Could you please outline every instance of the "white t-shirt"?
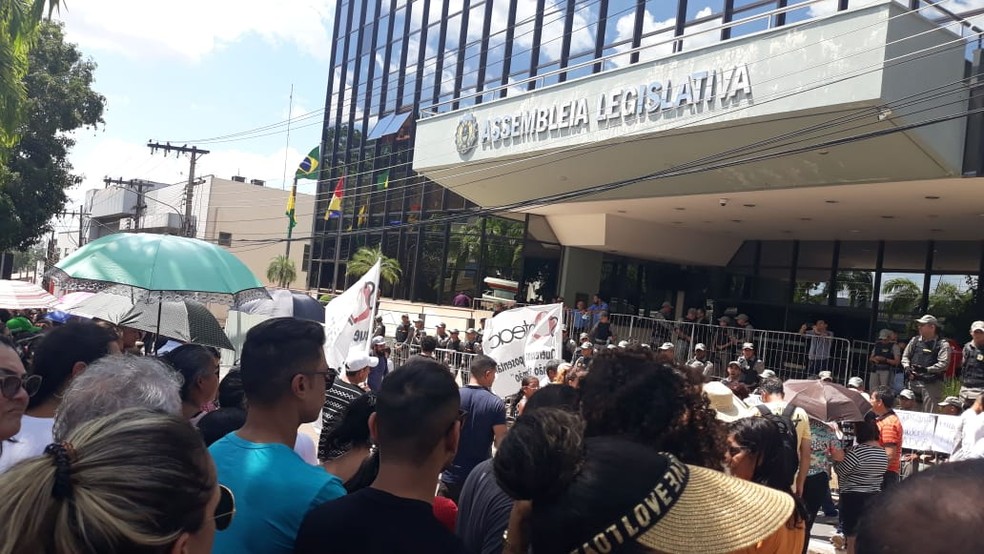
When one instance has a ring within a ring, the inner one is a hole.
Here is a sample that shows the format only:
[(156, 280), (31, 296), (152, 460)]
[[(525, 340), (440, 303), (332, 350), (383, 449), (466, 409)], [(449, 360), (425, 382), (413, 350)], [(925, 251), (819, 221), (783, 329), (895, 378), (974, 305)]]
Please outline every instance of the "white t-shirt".
[(954, 452), (950, 459), (951, 461), (955, 461), (972, 458), (971, 452), (974, 448), (984, 437), (984, 413), (978, 414), (972, 409), (967, 409), (960, 415), (961, 419), (958, 430), (958, 437), (960, 440), (960, 449)]
[(4, 472), (20, 461), (42, 455), (46, 447), (53, 442), (53, 418), (40, 418), (24, 415), (21, 421), (21, 430), (10, 440), (4, 441), (0, 455), (0, 473)]
[(302, 432), (298, 432), (294, 448), (294, 451), (307, 463), (311, 465), (318, 465), (317, 454), (316, 447), (312, 438)]

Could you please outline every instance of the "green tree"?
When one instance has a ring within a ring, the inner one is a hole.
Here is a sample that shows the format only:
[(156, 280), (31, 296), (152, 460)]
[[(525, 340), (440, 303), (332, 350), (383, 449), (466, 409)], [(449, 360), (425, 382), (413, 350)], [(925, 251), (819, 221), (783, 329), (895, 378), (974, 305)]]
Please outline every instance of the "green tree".
[(24, 83), (29, 69), (29, 53), (36, 40), (46, 4), (48, 8), (48, 16), (60, 6), (60, 0), (3, 0), (0, 4), (0, 159), (10, 152), (3, 150), (11, 147), (16, 143), (28, 102), (28, 90)]
[(898, 277), (888, 280), (883, 284), (881, 293), (890, 296), (883, 304), (885, 312), (889, 314), (914, 314), (917, 310), (922, 297), (922, 287), (910, 279), (902, 277)]
[(346, 274), (353, 277), (358, 278), (368, 272), (377, 261), (381, 260), (380, 276), (381, 280), (392, 286), (399, 282), (402, 276), (402, 269), (398, 260), (388, 257), (384, 255), (380, 246), (373, 247), (361, 247), (354, 253), (346, 265)]
[(280, 255), (273, 259), (269, 264), (266, 275), (268, 280), (272, 283), (276, 283), (279, 288), (287, 288), (297, 277), (296, 268), (294, 262), (284, 255)]
[(13, 264), (15, 271), (20, 272), (33, 271), (36, 266), (36, 262), (47, 259), (47, 250), (38, 245), (36, 245), (24, 251), (14, 252), (14, 257)]
[(860, 307), (870, 305), (873, 295), (873, 277), (870, 271), (856, 271), (846, 271), (837, 273), (837, 284), (839, 291), (843, 291), (847, 292), (849, 301), (852, 307)]
[(30, 66), (24, 81), (28, 96), (25, 121), (19, 128), (21, 139), (12, 149), (5, 162), (0, 162), (0, 251), (10, 249), (22, 250), (33, 244), (50, 229), (50, 219), (62, 211), (67, 200), (65, 191), (77, 181), (67, 157), (75, 142), (70, 133), (80, 128), (94, 128), (103, 122), (105, 98), (91, 89), (95, 63), (83, 57), (75, 45), (65, 43), (61, 24), (46, 22), (41, 24), (35, 44), (29, 53)]

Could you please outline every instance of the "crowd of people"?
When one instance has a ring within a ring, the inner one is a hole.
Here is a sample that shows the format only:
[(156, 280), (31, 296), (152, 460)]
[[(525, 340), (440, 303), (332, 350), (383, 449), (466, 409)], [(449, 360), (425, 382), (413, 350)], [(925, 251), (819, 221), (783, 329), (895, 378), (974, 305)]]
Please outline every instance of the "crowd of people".
[[(984, 402), (979, 393), (962, 416), (960, 457), (904, 480), (899, 476), (904, 437), (893, 387), (881, 383), (870, 391), (871, 411), (864, 419), (839, 425), (816, 418), (787, 399), (783, 382), (759, 361), (751, 344), (722, 380), (710, 378), (701, 357), (678, 364), (673, 345), (585, 348), (578, 359), (550, 361), (545, 378), (525, 378), (515, 396), (503, 399), (490, 392), (499, 370), (493, 358), (477, 353), (470, 362), (467, 385), (459, 386), (451, 369), (425, 351), (394, 368), (378, 343), (371, 354), (352, 352), (342, 368), (329, 367), (324, 354), (325, 332), (317, 322), (275, 317), (249, 330), (238, 363), (222, 379), (216, 350), (193, 344), (181, 345), (156, 358), (123, 353), (120, 334), (94, 322), (73, 322), (45, 331), (26, 353), (7, 337), (0, 342), (0, 554), (36, 552), (109, 553), (152, 552), (524, 553), (528, 552), (805, 553), (818, 512), (837, 509), (848, 552), (919, 552), (975, 549), (981, 512), (969, 508), (984, 492), (984, 453), (977, 454)], [(932, 345), (917, 342), (905, 368), (917, 374), (932, 372), (919, 353)], [(317, 446), (300, 428), (316, 420), (323, 426)], [(976, 322), (967, 349), (984, 342), (984, 323)], [(837, 476), (839, 506), (829, 507), (831, 477)]]

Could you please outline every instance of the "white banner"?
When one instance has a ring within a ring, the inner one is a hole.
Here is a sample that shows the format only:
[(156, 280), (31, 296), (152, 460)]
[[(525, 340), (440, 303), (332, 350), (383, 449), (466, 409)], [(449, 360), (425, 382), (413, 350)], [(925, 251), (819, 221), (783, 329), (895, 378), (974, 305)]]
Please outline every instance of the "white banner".
[(374, 313), (378, 296), (380, 268), (380, 262), (377, 262), (364, 276), (343, 293), (330, 301), (325, 310), (325, 355), (329, 367), (341, 371), (351, 349), (360, 349), (368, 353)]
[(520, 307), (502, 312), (487, 321), (483, 334), (482, 352), (494, 359), (498, 363), (497, 376), (491, 391), (500, 396), (504, 396), (515, 393), (519, 390), (522, 378), (530, 374), (540, 377), (546, 374), (545, 366), (549, 360), (561, 358), (562, 333), (561, 329), (562, 317), (562, 303), (549, 305)]
[(936, 422), (935, 414), (900, 410), (894, 411), (898, 417), (903, 428), (903, 433), (902, 448), (923, 451), (932, 451)]
[(933, 440), (933, 450), (937, 452), (948, 454), (952, 454), (957, 440), (957, 433), (961, 418), (957, 416), (938, 414), (936, 416), (936, 425)]

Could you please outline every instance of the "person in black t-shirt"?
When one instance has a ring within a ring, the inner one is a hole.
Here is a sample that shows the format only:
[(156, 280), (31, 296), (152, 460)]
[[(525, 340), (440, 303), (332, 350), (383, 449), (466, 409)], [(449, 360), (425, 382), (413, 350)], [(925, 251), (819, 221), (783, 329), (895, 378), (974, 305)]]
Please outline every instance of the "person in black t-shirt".
[(401, 317), (401, 323), (396, 328), (394, 337), (396, 345), (402, 344), (407, 342), (410, 336), (410, 331), (412, 327), (409, 318), (408, 314), (403, 314)]
[(330, 552), (334, 554), (465, 554), (462, 542), (433, 516), (434, 478), (454, 457), (459, 441), (462, 422), (467, 414), (460, 411), (460, 398), (457, 385), (445, 367), (435, 361), (418, 358), (408, 362), (384, 380), (377, 399), (376, 412), (369, 419), (370, 432), (379, 450), (379, 471), (371, 486), (320, 506), (309, 512), (302, 523), (295, 545), (295, 552), (299, 554)]

